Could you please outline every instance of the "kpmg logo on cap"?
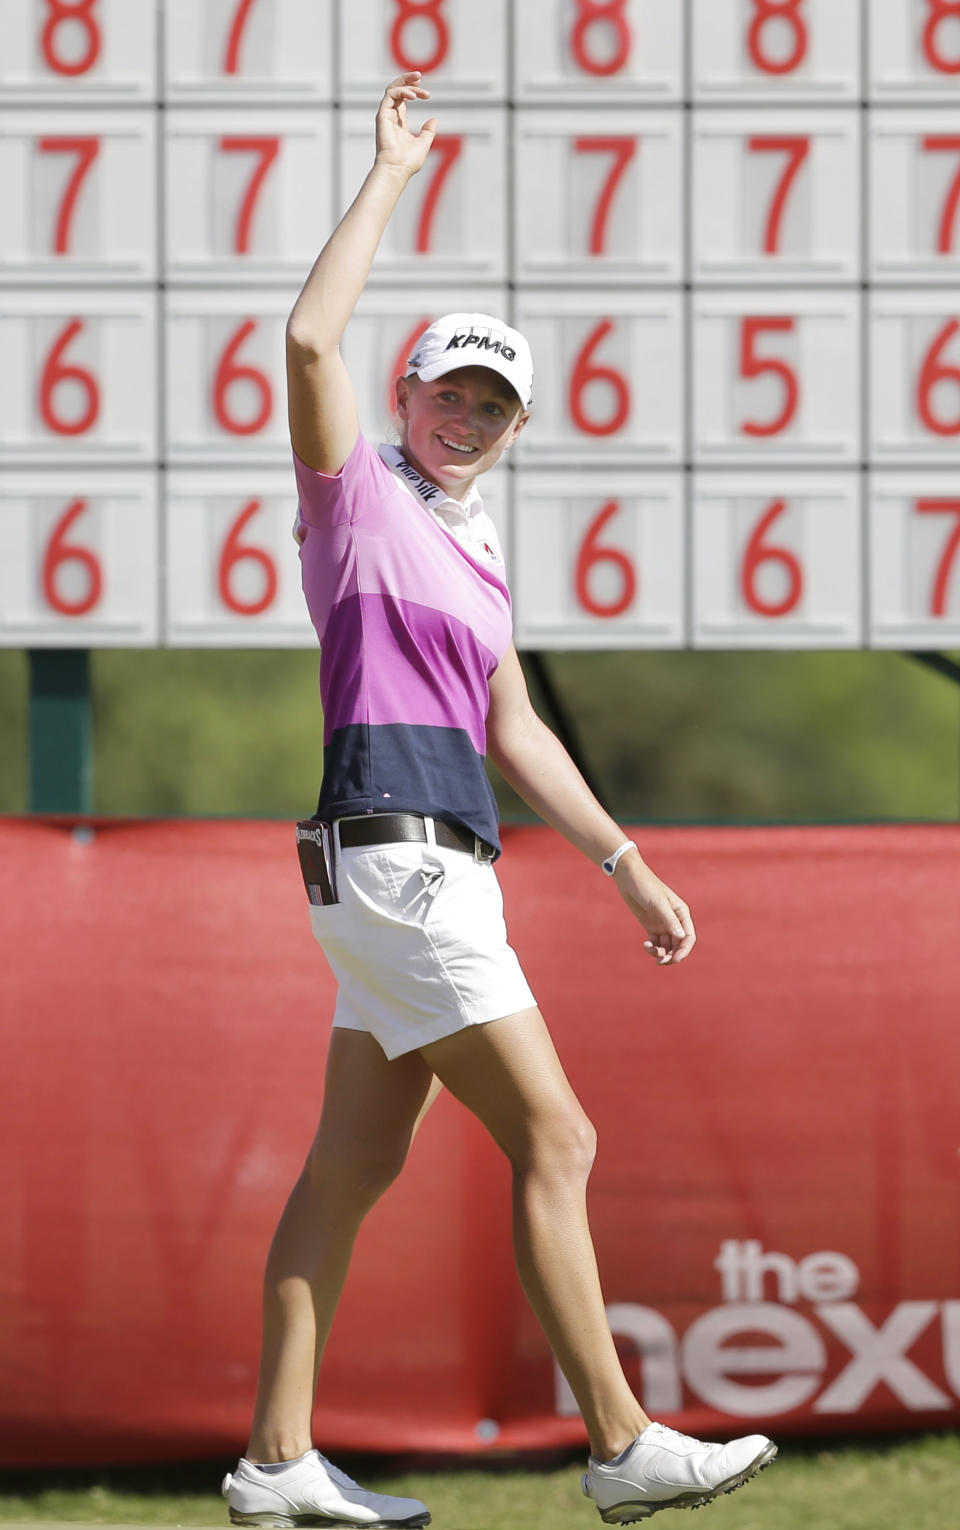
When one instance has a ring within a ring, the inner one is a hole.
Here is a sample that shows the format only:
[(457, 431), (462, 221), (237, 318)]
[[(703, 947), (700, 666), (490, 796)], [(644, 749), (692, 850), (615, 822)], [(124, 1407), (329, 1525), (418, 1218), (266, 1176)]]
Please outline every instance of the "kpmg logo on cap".
[(478, 350), (490, 350), (501, 355), (508, 363), (516, 359), (516, 351), (500, 339), (494, 340), (491, 335), (481, 336), (472, 330), (466, 333), (454, 334), (446, 346), (445, 350), (465, 348), (471, 345), (477, 346)]

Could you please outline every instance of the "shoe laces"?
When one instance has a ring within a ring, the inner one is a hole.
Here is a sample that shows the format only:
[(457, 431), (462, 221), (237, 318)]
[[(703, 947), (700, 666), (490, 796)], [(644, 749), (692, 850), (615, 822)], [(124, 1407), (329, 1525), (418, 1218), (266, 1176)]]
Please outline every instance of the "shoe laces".
[(346, 1473), (337, 1467), (317, 1450), (317, 1457), (329, 1476), (339, 1487), (360, 1490), (360, 1485)]
[(712, 1446), (707, 1442), (702, 1442), (691, 1436), (664, 1425), (657, 1424), (658, 1438), (683, 1446), (688, 1450), (692, 1448), (709, 1450)]

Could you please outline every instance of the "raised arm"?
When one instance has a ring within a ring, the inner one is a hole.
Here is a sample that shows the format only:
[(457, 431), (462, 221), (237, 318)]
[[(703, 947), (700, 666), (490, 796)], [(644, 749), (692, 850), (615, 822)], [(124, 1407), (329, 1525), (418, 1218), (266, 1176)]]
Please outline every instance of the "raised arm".
[[(536, 714), (530, 702), (518, 656), (512, 645), (490, 682), (490, 705), (487, 721), (488, 753), (508, 782), (534, 810), (598, 866), (629, 838), (600, 805), (559, 740)], [(697, 938), (688, 906), (648, 868), (637, 848), (622, 855), (612, 876), (620, 893), (649, 936), (643, 945), (659, 965), (676, 965), (689, 955)]]
[(318, 257), (287, 322), (286, 338), (289, 420), (293, 448), (303, 462), (322, 473), (338, 474), (356, 442), (359, 426), (355, 394), (340, 353), (340, 341), (365, 284), (383, 232), (408, 180), (422, 167), (437, 131), (437, 119), (430, 119), (415, 135), (405, 120), (408, 101), (428, 99), (429, 91), (420, 85), (420, 72), (407, 72), (390, 83), (378, 110), (376, 122), (376, 159), (357, 196)]

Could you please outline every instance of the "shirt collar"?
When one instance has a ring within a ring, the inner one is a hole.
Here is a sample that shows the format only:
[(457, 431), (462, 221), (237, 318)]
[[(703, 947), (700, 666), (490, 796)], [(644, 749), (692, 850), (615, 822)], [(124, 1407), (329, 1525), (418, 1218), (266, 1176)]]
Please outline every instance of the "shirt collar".
[(482, 496), (474, 482), (463, 501), (456, 500), (437, 485), (424, 477), (408, 462), (399, 448), (389, 443), (381, 443), (377, 448), (381, 458), (401, 482), (419, 498), (426, 507), (435, 512), (442, 508), (445, 518), (453, 516), (466, 520), (483, 510)]

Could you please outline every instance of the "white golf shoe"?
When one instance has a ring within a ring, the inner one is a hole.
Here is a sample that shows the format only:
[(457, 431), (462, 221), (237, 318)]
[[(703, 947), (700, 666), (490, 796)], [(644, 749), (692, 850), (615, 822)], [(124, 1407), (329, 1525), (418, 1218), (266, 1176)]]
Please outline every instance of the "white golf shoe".
[(410, 1530), (430, 1524), (431, 1516), (425, 1504), (417, 1500), (368, 1492), (314, 1449), (279, 1472), (266, 1472), (243, 1457), (234, 1472), (226, 1474), (221, 1489), (229, 1504), (230, 1521), (237, 1525), (275, 1527), (280, 1530), (303, 1526), (363, 1527), (367, 1530)]
[(738, 1487), (774, 1460), (778, 1448), (763, 1435), (753, 1435), (722, 1444), (705, 1443), (657, 1423), (651, 1423), (613, 1462), (601, 1463), (591, 1457), (583, 1481), (583, 1493), (595, 1503), (605, 1524), (631, 1524), (666, 1508), (696, 1508)]

